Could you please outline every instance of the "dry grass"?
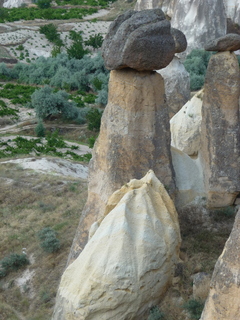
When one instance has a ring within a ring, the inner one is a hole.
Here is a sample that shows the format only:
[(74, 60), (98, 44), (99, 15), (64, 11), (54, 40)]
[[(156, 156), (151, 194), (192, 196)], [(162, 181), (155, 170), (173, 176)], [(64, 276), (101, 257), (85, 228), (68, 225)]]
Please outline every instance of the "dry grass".
[[(0, 164), (0, 220), (1, 218), (0, 231), (1, 235), (0, 242), (0, 259), (13, 252), (17, 253), (21, 253), (23, 248), (27, 248), (27, 254), (31, 261), (29, 270), (36, 272), (31, 280), (27, 282), (20, 288), (17, 284), (17, 279), (23, 274), (26, 269), (22, 269), (17, 272), (12, 272), (6, 277), (1, 279), (0, 284), (1, 320), (21, 319), (21, 315), (27, 320), (45, 320), (50, 319), (57, 289), (60, 278), (66, 264), (67, 258), (83, 206), (86, 200), (87, 192), (86, 182), (71, 178), (63, 178), (56, 176), (46, 175), (23, 171), (22, 169), (15, 165), (11, 164)], [(38, 239), (36, 235), (38, 231), (47, 226), (53, 228), (58, 234), (57, 236), (61, 243), (61, 248), (57, 253), (47, 254), (40, 248)]]

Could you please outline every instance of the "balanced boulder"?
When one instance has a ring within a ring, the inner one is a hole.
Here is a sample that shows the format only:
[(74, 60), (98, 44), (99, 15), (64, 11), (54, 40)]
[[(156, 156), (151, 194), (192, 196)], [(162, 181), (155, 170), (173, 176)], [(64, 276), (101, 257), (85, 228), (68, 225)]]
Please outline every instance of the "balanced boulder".
[(179, 231), (178, 216), (173, 203), (164, 188), (151, 169), (142, 180), (132, 180), (111, 196), (106, 209), (106, 215), (80, 255), (66, 270), (63, 274), (58, 292), (57, 302), (53, 318), (55, 320), (121, 320), (128, 319), (137, 320), (146, 318), (150, 307), (158, 303), (171, 283), (174, 273), (174, 267), (178, 260), (179, 249), (181, 240)]
[(187, 41), (185, 35), (180, 30), (173, 28), (171, 28), (171, 33), (174, 39), (175, 43), (175, 53), (180, 53), (186, 50), (187, 46)]
[(235, 51), (240, 49), (240, 35), (233, 33), (231, 33), (226, 35), (210, 41), (205, 45), (204, 49), (207, 51)]
[(130, 67), (139, 71), (150, 70), (157, 70), (165, 67), (172, 61), (175, 51), (175, 42), (171, 32), (171, 27), (170, 22), (166, 19), (162, 9), (154, 9), (152, 10), (145, 10), (138, 12), (131, 10), (118, 17), (110, 26), (109, 31), (103, 43), (102, 52), (106, 68), (112, 70)]

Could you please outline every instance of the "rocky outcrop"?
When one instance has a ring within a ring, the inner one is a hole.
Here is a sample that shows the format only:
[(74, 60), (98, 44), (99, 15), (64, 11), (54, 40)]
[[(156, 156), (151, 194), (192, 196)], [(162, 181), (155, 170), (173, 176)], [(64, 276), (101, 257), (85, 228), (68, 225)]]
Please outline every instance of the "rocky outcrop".
[(240, 190), (240, 171), (239, 167), (240, 159), (240, 133), (239, 110), (240, 78), (238, 61), (234, 53), (226, 52), (214, 54), (210, 59), (206, 75), (204, 90), (203, 105), (202, 109), (201, 146), (200, 152), (201, 160), (204, 170), (204, 179), (207, 198), (208, 206), (213, 207), (224, 207), (232, 204)]
[(187, 41), (185, 36), (180, 30), (173, 28), (171, 28), (171, 35), (172, 35), (175, 42), (175, 53), (180, 53), (186, 50), (187, 46)]
[(240, 35), (232, 33), (231, 33), (229, 34), (228, 34), (219, 38), (212, 40), (208, 42), (207, 43), (204, 48), (207, 51), (217, 51), (221, 52), (222, 51), (235, 51), (240, 49)]
[(106, 215), (82, 252), (76, 260), (67, 268), (62, 277), (58, 293), (57, 303), (53, 318), (55, 320), (101, 320), (145, 319), (150, 306), (158, 304), (159, 300), (170, 284), (174, 273), (174, 266), (178, 259), (180, 243), (180, 237), (177, 212), (172, 201), (162, 185), (151, 170), (142, 180), (132, 180), (111, 196), (106, 209)]
[(3, 7), (8, 8), (12, 8), (16, 7), (17, 8), (19, 7), (24, 3), (26, 2), (23, 0), (7, 0), (7, 1), (3, 3)]
[(232, 24), (236, 24), (240, 25), (240, 5), (239, 0), (223, 0), (225, 6), (226, 14), (228, 18), (229, 19), (234, 23)]
[(172, 158), (176, 179), (176, 184), (177, 190), (175, 200), (176, 209), (177, 208), (179, 209), (187, 205), (192, 205), (195, 207), (203, 204), (203, 198), (205, 197), (205, 193), (203, 181), (203, 175), (202, 168), (201, 164), (198, 159), (195, 160), (189, 157), (188, 155), (177, 149), (172, 147), (171, 150)]
[[(179, 29), (185, 34), (188, 44), (187, 50), (180, 56), (190, 53), (193, 49), (198, 48), (202, 49), (209, 39), (214, 39), (222, 36), (226, 34), (227, 26), (227, 17), (226, 12), (231, 12), (231, 16), (240, 15), (238, 10), (233, 12), (233, 8), (236, 9), (238, 0), (193, 0), (183, 0), (179, 1), (175, 0), (171, 1), (167, 0), (163, 1), (147, 0), (138, 0), (135, 9), (139, 10), (155, 8), (161, 8), (167, 15), (171, 17), (171, 23), (172, 27)], [(227, 10), (225, 6), (228, 1)], [(230, 2), (234, 2), (233, 6)]]
[(197, 155), (200, 147), (201, 134), (200, 136), (201, 128), (202, 115), (201, 113), (202, 109), (203, 93), (203, 89), (194, 95), (191, 100), (186, 103), (170, 120), (171, 140), (171, 145), (176, 148), (182, 151), (190, 156)]
[(81, 217), (79, 226), (77, 230), (70, 256), (70, 261), (74, 261), (86, 244), (88, 235), (88, 231), (93, 222), (97, 220), (103, 215), (107, 201), (111, 194), (132, 178), (140, 178), (145, 175), (149, 169), (153, 169), (156, 175), (168, 189), (172, 195), (175, 188), (170, 150), (170, 134), (168, 110), (165, 98), (164, 82), (162, 78), (158, 73), (147, 71), (143, 72), (127, 69), (111, 71), (109, 85), (109, 99), (102, 118), (100, 133), (93, 150), (93, 158), (90, 163), (89, 193), (87, 203)]
[(167, 102), (169, 109), (169, 114), (170, 118), (174, 116), (185, 104), (190, 98), (190, 77), (184, 66), (176, 56), (175, 56), (171, 62), (167, 67), (157, 71), (164, 79), (166, 98), (167, 96)]
[(161, 8), (166, 15), (170, 17), (172, 17), (174, 8), (177, 1), (178, 0), (137, 0), (135, 7), (135, 10), (140, 11), (140, 10), (151, 9)]
[(222, 253), (215, 266), (210, 285), (210, 292), (207, 300), (200, 320), (235, 320), (239, 319), (240, 311), (240, 237), (240, 209), (236, 216), (234, 225), (231, 233), (226, 243)]
[(225, 35), (226, 31), (226, 17), (224, 5), (222, 0), (193, 0), (191, 1), (177, 1), (174, 8), (174, 12), (172, 17), (171, 22), (172, 27), (176, 28), (182, 31), (185, 35), (188, 43), (187, 54), (194, 48), (203, 48), (206, 42), (210, 39), (214, 39), (219, 37)]
[(140, 12), (136, 12), (131, 10), (118, 17), (110, 26), (109, 31), (103, 43), (102, 52), (106, 68), (112, 70), (130, 67), (139, 71), (160, 69), (165, 67), (172, 61), (175, 51), (175, 42), (171, 33), (170, 21), (166, 20), (163, 12), (159, 9), (153, 10), (145, 10)]

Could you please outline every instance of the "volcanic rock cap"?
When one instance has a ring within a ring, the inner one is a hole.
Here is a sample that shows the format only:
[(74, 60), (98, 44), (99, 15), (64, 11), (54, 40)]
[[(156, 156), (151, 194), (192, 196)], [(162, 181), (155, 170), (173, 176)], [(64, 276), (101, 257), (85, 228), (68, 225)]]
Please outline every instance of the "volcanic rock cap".
[(240, 35), (231, 33), (226, 35), (210, 41), (206, 44), (204, 49), (207, 51), (217, 51), (221, 52), (224, 51), (235, 51), (240, 49)]
[(138, 12), (130, 10), (118, 17), (111, 25), (102, 47), (103, 58), (104, 58), (106, 68), (112, 70), (120, 69), (129, 67), (141, 71), (150, 71), (165, 68), (173, 59), (175, 52), (183, 52), (186, 48), (186, 39), (183, 33), (176, 29), (171, 30), (170, 22), (166, 19), (162, 9), (155, 9), (153, 10), (145, 10)]

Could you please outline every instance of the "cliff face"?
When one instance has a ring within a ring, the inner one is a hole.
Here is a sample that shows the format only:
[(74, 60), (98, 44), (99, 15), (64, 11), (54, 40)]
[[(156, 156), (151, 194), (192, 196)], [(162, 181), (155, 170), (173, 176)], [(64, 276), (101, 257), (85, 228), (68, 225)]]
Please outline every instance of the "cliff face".
[(188, 42), (188, 48), (184, 54), (189, 53), (194, 48), (203, 48), (205, 43), (209, 40), (225, 35), (227, 30), (227, 18), (229, 18), (236, 23), (240, 23), (240, 5), (237, 0), (227, 1), (229, 0), (183, 0), (165, 1), (143, 0), (138, 0), (136, 5), (135, 10), (142, 10), (145, 8), (161, 8), (171, 19), (171, 23), (172, 27), (179, 29), (185, 34)]

